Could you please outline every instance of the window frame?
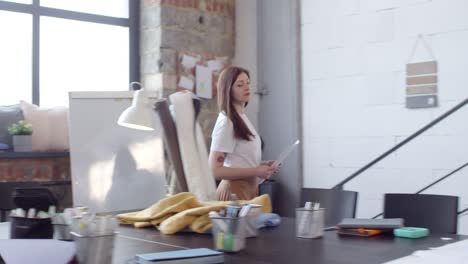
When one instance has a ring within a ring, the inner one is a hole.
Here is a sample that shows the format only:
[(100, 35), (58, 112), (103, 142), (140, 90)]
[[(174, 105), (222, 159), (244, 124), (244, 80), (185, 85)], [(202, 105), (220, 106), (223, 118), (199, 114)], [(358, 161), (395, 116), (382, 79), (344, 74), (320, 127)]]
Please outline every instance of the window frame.
[(86, 22), (127, 27), (129, 28), (129, 78), (130, 82), (140, 82), (140, 76), (139, 42), (140, 34), (139, 36), (140, 17), (139, 11), (140, 9), (140, 0), (128, 0), (129, 8), (128, 18), (122, 18), (86, 13), (66, 10), (40, 6), (40, 0), (33, 0), (31, 4), (26, 4), (3, 1), (0, 0), (0, 10), (7, 11), (30, 14), (32, 15), (32, 103), (40, 106), (40, 17), (45, 16), (72, 20)]

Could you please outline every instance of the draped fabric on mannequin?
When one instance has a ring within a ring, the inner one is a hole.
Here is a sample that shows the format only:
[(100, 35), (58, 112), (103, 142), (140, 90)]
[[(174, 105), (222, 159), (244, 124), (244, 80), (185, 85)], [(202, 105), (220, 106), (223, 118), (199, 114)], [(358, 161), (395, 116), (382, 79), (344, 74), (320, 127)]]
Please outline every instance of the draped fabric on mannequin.
[(192, 102), (193, 93), (186, 91), (175, 93), (169, 96), (174, 112), (174, 118), (176, 125), (180, 151), (185, 175), (189, 191), (196, 195), (199, 200), (206, 201), (215, 200), (216, 186), (214, 177), (208, 165), (208, 154), (202, 131), (200, 126), (196, 120), (193, 101)]

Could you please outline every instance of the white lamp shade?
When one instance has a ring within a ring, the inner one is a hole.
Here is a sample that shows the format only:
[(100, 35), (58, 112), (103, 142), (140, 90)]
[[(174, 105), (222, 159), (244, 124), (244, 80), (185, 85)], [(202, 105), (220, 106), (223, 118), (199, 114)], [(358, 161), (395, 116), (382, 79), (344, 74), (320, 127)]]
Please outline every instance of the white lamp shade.
[(126, 109), (120, 116), (117, 123), (122, 126), (142, 130), (154, 130), (154, 115), (152, 115), (152, 110), (149, 103), (148, 97), (144, 89), (142, 89), (135, 92), (131, 106)]

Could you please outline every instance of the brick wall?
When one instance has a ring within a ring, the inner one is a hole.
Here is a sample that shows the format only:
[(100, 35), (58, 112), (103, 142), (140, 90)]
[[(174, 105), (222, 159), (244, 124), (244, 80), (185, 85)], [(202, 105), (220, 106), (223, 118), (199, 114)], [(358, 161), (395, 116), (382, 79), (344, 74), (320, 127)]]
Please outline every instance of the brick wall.
[(72, 206), (72, 191), (71, 184), (68, 182), (71, 180), (70, 159), (69, 157), (41, 157), (39, 158), (0, 158), (0, 184), (3, 182), (40, 182), (43, 187), (48, 188), (55, 196), (58, 202), (58, 210), (61, 211), (65, 208)]
[[(142, 78), (143, 85), (148, 89), (159, 91), (165, 98), (176, 91), (176, 59), (178, 51), (188, 51), (203, 54), (207, 53), (232, 58), (234, 54), (234, 14), (235, 0), (144, 0), (141, 6), (141, 45), (140, 49)], [(202, 99), (202, 108), (199, 119), (207, 144), (211, 142), (211, 132), (218, 113), (216, 102), (216, 97), (212, 99)]]
[(52, 158), (28, 158), (6, 159), (0, 159), (0, 182), (9, 182), (16, 181), (14, 182), (29, 181), (65, 181), (70, 180), (70, 162), (69, 157), (56, 157)]

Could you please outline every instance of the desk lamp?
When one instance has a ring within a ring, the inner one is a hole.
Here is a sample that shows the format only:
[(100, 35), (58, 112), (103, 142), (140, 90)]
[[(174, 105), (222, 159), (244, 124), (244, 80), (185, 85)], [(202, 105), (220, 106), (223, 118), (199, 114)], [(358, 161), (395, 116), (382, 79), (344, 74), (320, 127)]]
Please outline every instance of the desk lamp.
[[(144, 88), (143, 88), (139, 82), (130, 82), (130, 87), (136, 90), (133, 98), (132, 105), (122, 112), (118, 120), (118, 124), (122, 126), (131, 128), (135, 129), (151, 131), (155, 129), (153, 120), (153, 116), (151, 114), (151, 106), (148, 95)], [(134, 85), (140, 86), (140, 89), (135, 89)]]
[(135, 85), (139, 85), (139, 89), (135, 91), (133, 99), (132, 105), (122, 112), (117, 123), (122, 126), (134, 129), (150, 131), (156, 129), (155, 124), (153, 121), (154, 117), (151, 111), (158, 113), (164, 134), (164, 142), (170, 163), (172, 166), (166, 174), (166, 181), (168, 185), (168, 193), (171, 194), (188, 191), (188, 189), (182, 162), (177, 135), (176, 127), (169, 109), (168, 103), (166, 99), (160, 98), (152, 105), (149, 98), (148, 92), (137, 82), (131, 82), (130, 87), (135, 90)]

